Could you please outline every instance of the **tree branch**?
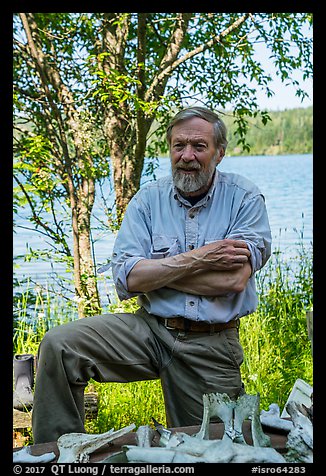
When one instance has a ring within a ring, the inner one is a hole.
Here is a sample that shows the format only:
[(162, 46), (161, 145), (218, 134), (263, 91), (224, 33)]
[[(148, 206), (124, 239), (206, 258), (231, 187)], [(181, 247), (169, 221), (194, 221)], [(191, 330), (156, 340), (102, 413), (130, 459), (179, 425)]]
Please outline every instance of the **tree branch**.
[[(241, 24), (245, 22), (250, 15), (248, 12), (238, 19), (222, 32), (214, 37), (210, 40), (185, 54), (180, 58), (173, 61), (165, 61), (163, 60), (161, 64), (162, 66), (161, 70), (154, 79), (151, 86), (148, 90), (145, 99), (149, 101), (152, 97), (157, 97), (157, 90), (159, 89), (159, 85), (163, 83), (165, 84), (173, 71), (181, 64), (187, 61), (197, 55), (212, 47), (214, 44), (219, 42), (225, 37), (240, 26)], [(180, 51), (182, 44), (179, 43), (179, 48), (178, 52)], [(183, 39), (181, 41), (181, 34), (178, 41), (182, 43)], [(183, 15), (189, 15), (188, 13)], [(189, 18), (187, 22), (188, 23), (190, 18)]]
[(192, 13), (181, 13), (177, 18), (176, 24), (165, 53), (161, 61), (158, 71), (151, 84), (145, 96), (145, 100), (149, 102), (153, 99), (157, 99), (164, 91), (166, 84), (171, 72), (174, 68), (171, 68), (175, 61), (181, 49), (188, 26), (190, 20), (192, 16)]
[(103, 23), (103, 50), (111, 52), (111, 56), (105, 58), (103, 63), (104, 71), (106, 71), (111, 68), (117, 69), (122, 72), (125, 72), (124, 57), (125, 49), (128, 36), (131, 18), (131, 13), (120, 13), (118, 24), (117, 22), (116, 24), (117, 14), (113, 13), (109, 13), (104, 15), (105, 20)]
[(52, 238), (55, 242), (58, 242), (62, 244), (65, 250), (65, 252), (67, 256), (71, 256), (71, 253), (69, 248), (67, 244), (64, 240), (60, 239), (60, 237), (58, 233), (52, 229), (41, 220), (39, 216), (36, 212), (33, 204), (24, 186), (15, 174), (14, 178), (17, 183), (22, 191), (31, 209), (33, 219), (37, 225), (41, 227), (45, 232), (46, 236), (48, 236)]

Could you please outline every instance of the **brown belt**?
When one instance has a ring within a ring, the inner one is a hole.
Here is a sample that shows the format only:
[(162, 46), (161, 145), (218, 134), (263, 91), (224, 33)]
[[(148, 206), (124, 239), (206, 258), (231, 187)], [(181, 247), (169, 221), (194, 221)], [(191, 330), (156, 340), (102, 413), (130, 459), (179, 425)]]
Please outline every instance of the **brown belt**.
[(159, 317), (160, 322), (168, 329), (172, 329), (188, 331), (193, 332), (206, 332), (210, 333), (217, 332), (230, 328), (239, 328), (239, 319), (234, 320), (224, 323), (219, 323), (211, 324), (201, 321), (193, 321), (188, 319), (182, 318), (165, 318)]

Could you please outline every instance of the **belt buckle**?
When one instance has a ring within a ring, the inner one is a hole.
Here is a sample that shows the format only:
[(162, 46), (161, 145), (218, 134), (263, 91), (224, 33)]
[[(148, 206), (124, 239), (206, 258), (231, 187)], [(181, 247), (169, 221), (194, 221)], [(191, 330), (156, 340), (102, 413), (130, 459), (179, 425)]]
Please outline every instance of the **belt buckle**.
[(168, 325), (169, 318), (168, 320), (168, 318), (164, 318), (164, 325), (166, 329), (170, 330), (174, 330), (175, 328)]

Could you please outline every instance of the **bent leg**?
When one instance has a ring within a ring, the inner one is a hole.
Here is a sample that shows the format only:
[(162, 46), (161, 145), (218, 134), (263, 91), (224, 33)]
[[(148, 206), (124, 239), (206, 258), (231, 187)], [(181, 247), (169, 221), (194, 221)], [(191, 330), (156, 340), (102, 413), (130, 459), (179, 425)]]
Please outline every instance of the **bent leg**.
[(158, 378), (160, 363), (157, 358), (158, 352), (156, 339), (147, 323), (142, 319), (132, 314), (106, 314), (108, 315), (88, 317), (56, 327), (46, 333), (40, 345), (34, 397), (33, 413), (32, 413), (34, 443), (40, 443), (57, 440), (62, 434), (73, 432), (84, 432), (84, 390), (90, 378), (100, 382), (125, 382)]

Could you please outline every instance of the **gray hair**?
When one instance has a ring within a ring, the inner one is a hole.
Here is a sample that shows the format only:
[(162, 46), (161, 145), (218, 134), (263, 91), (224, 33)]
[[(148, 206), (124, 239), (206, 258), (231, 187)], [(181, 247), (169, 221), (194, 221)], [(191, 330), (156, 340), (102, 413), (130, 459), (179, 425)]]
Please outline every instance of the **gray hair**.
[(176, 124), (185, 120), (190, 119), (194, 117), (198, 117), (207, 121), (213, 124), (214, 130), (214, 135), (216, 147), (222, 146), (225, 152), (228, 142), (226, 137), (227, 135), (227, 129), (224, 123), (221, 119), (218, 114), (205, 107), (193, 106), (194, 107), (189, 107), (178, 112), (170, 122), (167, 128), (166, 138), (169, 145), (171, 144), (172, 129)]

